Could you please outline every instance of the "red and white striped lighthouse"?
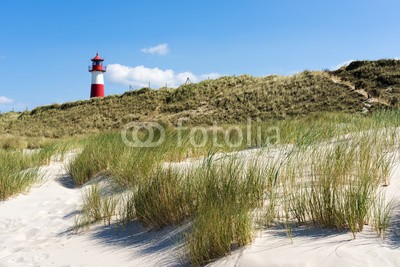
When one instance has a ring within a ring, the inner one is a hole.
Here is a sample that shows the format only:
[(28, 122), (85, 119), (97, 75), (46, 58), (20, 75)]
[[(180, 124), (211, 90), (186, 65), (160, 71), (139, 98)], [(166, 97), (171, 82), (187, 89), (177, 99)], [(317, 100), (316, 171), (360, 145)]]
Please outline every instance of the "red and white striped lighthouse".
[(106, 72), (106, 67), (103, 66), (103, 63), (104, 59), (102, 59), (97, 52), (95, 57), (91, 59), (92, 63), (92, 64), (89, 68), (89, 72), (93, 73), (92, 74), (91, 94), (90, 96), (91, 98), (96, 97), (104, 97), (104, 72)]

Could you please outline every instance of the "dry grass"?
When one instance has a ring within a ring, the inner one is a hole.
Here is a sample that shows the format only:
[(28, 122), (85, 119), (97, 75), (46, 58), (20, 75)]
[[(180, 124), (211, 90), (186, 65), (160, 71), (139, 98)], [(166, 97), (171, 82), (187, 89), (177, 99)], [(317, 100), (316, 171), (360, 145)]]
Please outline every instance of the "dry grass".
[(400, 78), (399, 74), (400, 62), (399, 60), (379, 60), (375, 61), (355, 61), (350, 64), (330, 73), (337, 76), (342, 79), (353, 84), (356, 90), (365, 90), (368, 94), (369, 97), (376, 98), (382, 102), (392, 106), (398, 106), (400, 98)]
[(220, 124), (245, 123), (248, 117), (264, 120), (275, 119), (281, 119), (305, 115), (310, 113), (327, 111), (334, 112), (338, 111), (350, 113), (362, 111), (364, 98), (346, 84), (336, 83), (326, 75), (322, 75), (318, 72), (305, 72), (294, 76), (284, 77), (275, 76), (263, 77), (253, 77), (245, 75), (236, 77), (223, 77), (216, 80), (209, 80), (194, 84), (184, 85), (175, 89), (162, 88), (158, 90), (144, 89), (119, 95), (109, 96), (103, 99), (97, 99), (40, 107), (28, 112), (24, 112), (17, 118), (10, 118), (8, 123), (0, 125), (0, 131), (6, 131), (12, 134), (29, 136), (33, 137), (40, 136), (55, 138), (122, 128), (127, 122), (146, 121), (158, 121), (166, 125), (176, 125), (180, 118), (189, 117), (191, 125), (211, 125), (215, 122)]

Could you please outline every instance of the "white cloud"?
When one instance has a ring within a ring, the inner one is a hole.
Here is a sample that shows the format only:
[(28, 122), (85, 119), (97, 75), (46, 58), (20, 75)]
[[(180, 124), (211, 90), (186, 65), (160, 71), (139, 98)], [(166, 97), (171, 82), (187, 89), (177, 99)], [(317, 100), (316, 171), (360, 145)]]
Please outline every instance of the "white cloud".
[(352, 62), (356, 60), (349, 60), (344, 62), (343, 62), (339, 64), (332, 68), (330, 69), (333, 70), (337, 70), (345, 66), (347, 66)]
[(4, 96), (0, 96), (0, 104), (8, 104), (13, 102), (13, 100)]
[(168, 44), (163, 43), (153, 47), (145, 48), (141, 49), (142, 52), (148, 54), (152, 54), (165, 55), (169, 53), (169, 49)]
[(164, 87), (167, 83), (168, 87), (176, 87), (181, 85), (185, 83), (188, 77), (193, 83), (203, 80), (208, 79), (214, 79), (220, 77), (221, 75), (217, 73), (211, 73), (199, 75), (196, 75), (191, 72), (186, 72), (176, 73), (170, 69), (163, 70), (158, 68), (147, 68), (142, 65), (134, 67), (126, 66), (118, 64), (110, 64), (107, 68), (107, 77), (111, 82), (126, 85), (126, 86), (131, 85), (137, 87), (147, 87), (150, 81), (152, 88)]

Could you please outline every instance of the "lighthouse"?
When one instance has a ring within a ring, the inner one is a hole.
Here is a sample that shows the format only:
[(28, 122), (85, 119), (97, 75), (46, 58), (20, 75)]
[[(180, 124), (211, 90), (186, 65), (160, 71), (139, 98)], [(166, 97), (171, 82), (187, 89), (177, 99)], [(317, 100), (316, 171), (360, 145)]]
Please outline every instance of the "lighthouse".
[(92, 64), (89, 68), (89, 72), (93, 73), (92, 74), (91, 94), (90, 95), (91, 98), (96, 97), (104, 97), (104, 72), (106, 72), (106, 67), (103, 66), (103, 63), (104, 59), (102, 59), (97, 52), (95, 57), (91, 59), (92, 63)]

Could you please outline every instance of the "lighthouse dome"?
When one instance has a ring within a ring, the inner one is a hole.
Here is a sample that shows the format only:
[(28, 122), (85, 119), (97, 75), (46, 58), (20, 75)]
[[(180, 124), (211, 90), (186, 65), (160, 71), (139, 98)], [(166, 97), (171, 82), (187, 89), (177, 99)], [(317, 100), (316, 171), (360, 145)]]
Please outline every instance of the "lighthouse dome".
[(92, 61), (104, 61), (104, 59), (99, 56), (97, 52), (95, 57), (90, 60)]

